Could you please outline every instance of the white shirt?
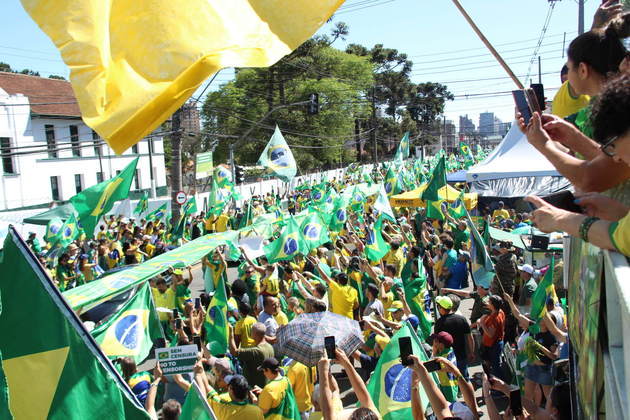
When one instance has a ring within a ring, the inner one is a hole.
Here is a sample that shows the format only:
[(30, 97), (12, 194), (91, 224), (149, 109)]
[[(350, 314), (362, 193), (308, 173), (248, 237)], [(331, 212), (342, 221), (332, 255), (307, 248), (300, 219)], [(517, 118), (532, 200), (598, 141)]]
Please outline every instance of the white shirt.
[(260, 313), (258, 321), (262, 323), (266, 326), (266, 330), (265, 334), (268, 336), (273, 337), (276, 335), (277, 330), (279, 326), (277, 322), (273, 316), (263, 311)]

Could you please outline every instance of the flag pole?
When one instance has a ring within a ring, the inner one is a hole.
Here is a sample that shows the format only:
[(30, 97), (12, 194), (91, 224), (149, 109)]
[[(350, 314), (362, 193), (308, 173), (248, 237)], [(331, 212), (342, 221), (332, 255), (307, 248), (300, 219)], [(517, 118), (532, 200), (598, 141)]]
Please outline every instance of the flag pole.
[(518, 89), (524, 89), (523, 85), (507, 64), (496, 50), (474, 22), (458, 0), (452, 0), (455, 5), (459, 10), (468, 23), (469, 23), (473, 30), (479, 37), (484, 44), (485, 45), (514, 82), (517, 85)]

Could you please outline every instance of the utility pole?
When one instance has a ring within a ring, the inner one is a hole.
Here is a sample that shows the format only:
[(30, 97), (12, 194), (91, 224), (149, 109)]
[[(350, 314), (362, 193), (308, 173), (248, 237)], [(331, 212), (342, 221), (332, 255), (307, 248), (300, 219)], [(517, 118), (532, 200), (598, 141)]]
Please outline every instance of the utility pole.
[(539, 80), (539, 84), (543, 85), (542, 84), (542, 80), (541, 67), (541, 58), (542, 57), (538, 56), (538, 68)]
[(171, 143), (172, 150), (171, 157), (171, 169), (170, 173), (171, 177), (171, 200), (172, 224), (177, 223), (180, 217), (180, 206), (176, 201), (176, 194), (183, 189), (182, 182), (181, 148), (182, 138), (181, 122), (182, 114), (182, 109), (180, 108), (173, 113), (171, 127), (172, 128)]
[(582, 35), (584, 32), (584, 1), (586, 0), (578, 0), (578, 35)]
[(371, 133), (373, 148), (374, 162), (375, 166), (378, 162), (377, 142), (376, 133), (376, 110), (375, 87), (373, 87), (372, 92), (372, 104), (371, 127), (372, 130)]

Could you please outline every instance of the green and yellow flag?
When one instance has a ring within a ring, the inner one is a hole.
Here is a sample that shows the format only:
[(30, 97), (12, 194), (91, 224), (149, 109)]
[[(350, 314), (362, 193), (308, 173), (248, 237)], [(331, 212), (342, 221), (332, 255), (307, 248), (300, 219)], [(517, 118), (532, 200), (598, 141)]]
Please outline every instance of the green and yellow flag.
[[(3, 300), (2, 312), (0, 316), (0, 329), (6, 339), (0, 340), (0, 350), (9, 391), (9, 407), (15, 419), (79, 419), (92, 418), (95, 413), (106, 413), (109, 419), (149, 419), (149, 417), (111, 363), (106, 358), (45, 272), (14, 229), (10, 228), (0, 260), (0, 293)], [(24, 312), (24, 302), (29, 302), (29, 310)]]
[(92, 239), (95, 228), (100, 218), (108, 212), (116, 201), (123, 200), (128, 197), (129, 191), (135, 172), (137, 164), (139, 158), (136, 158), (117, 175), (113, 178), (95, 185), (84, 190), (69, 199), (76, 210), (78, 215), (79, 220), (88, 237)]
[(233, 184), (231, 171), (227, 168), (222, 165), (220, 165), (214, 168), (213, 177), (219, 187), (223, 188), (229, 185)]
[(426, 201), (426, 217), (428, 218), (440, 220), (445, 220), (445, 216), (442, 207), (444, 200), (440, 200), (438, 201)]
[(78, 223), (74, 214), (73, 213), (70, 217), (62, 226), (58, 236), (57, 237), (57, 241), (61, 246), (65, 248), (67, 246), (79, 236), (79, 229)]
[[(490, 287), (495, 272), (494, 265), (488, 253), (484, 239), (480, 234), (468, 213), (467, 214), (466, 221), (472, 234), (471, 236), (472, 272), (473, 277), (475, 284), (485, 287)], [(486, 220), (485, 223), (485, 233), (489, 234), (489, 228)]]
[(384, 186), (386, 194), (390, 196), (399, 192), (398, 185), (398, 178), (397, 174), (394, 170), (393, 166), (390, 166), (385, 176)]
[(382, 220), (383, 216), (380, 216), (373, 226), (368, 226), (366, 230), (366, 245), (365, 249), (366, 257), (371, 261), (378, 261), (390, 250), (390, 246), (383, 238), (381, 233), (382, 229)]
[(409, 157), (410, 149), (409, 132), (406, 132), (400, 142), (395, 155), (394, 160), (398, 162), (401, 162)]
[(458, 219), (466, 217), (467, 212), (465, 208), (464, 199), (464, 192), (462, 191), (458, 198), (455, 202), (449, 204), (448, 208), (448, 212), (451, 217), (455, 219)]
[(280, 234), (280, 237), (264, 247), (264, 252), (268, 259), (269, 263), (280, 261), (290, 260), (299, 254), (307, 255), (309, 248), (303, 236), (299, 226), (293, 217), (289, 217)]
[[(381, 355), (374, 371), (367, 385), (368, 390), (383, 420), (407, 420), (413, 418), (411, 406), (412, 378), (412, 369), (401, 364), (399, 344), (398, 340), (402, 337), (410, 337), (414, 356), (418, 356), (421, 361), (426, 361), (427, 357), (420, 341), (406, 321), (400, 330), (393, 336)], [(429, 404), (429, 400), (421, 386), (418, 391), (425, 407)]]
[[(2, 360), (2, 353), (0, 350), (0, 418), (4, 419), (9, 420), (13, 419), (9, 406), (9, 391), (5, 373), (4, 371)], [(2, 298), (0, 293), (0, 318), (2, 315)]]
[(185, 401), (181, 409), (181, 413), (179, 418), (183, 419), (200, 420), (213, 420), (215, 419), (203, 393), (195, 381), (192, 381), (191, 387), (186, 396)]
[(556, 294), (553, 282), (554, 258), (552, 257), (551, 263), (549, 268), (545, 274), (542, 280), (538, 285), (531, 299), (531, 303), (530, 318), (535, 322), (539, 321), (546, 313), (546, 304), (547, 300), (552, 299), (555, 305), (560, 304)]
[(143, 195), (139, 201), (138, 201), (137, 205), (134, 210), (133, 213), (139, 215), (147, 211), (148, 207), (148, 192), (144, 191)]
[(257, 164), (266, 168), (266, 170), (285, 182), (290, 182), (295, 176), (297, 172), (297, 165), (292, 153), (277, 125), (275, 131), (261, 155)]
[(165, 203), (164, 204), (157, 208), (157, 209), (146, 215), (146, 220), (149, 221), (161, 221), (167, 213), (168, 205), (169, 204)]
[(109, 358), (126, 357), (132, 357), (138, 365), (147, 358), (155, 340), (163, 336), (159, 319), (156, 312), (148, 283), (145, 283), (135, 295), (113, 316), (90, 332), (103, 351)]
[(447, 185), (446, 176), (446, 167), (445, 158), (443, 154), (439, 159), (437, 164), (433, 170), (431, 178), (426, 188), (423, 192), (421, 198), (424, 201), (438, 201), (440, 198), (438, 192), (441, 188)]
[(182, 208), (182, 214), (189, 215), (190, 215), (194, 214), (198, 212), (196, 200), (195, 196), (193, 194), (187, 201)]
[[(419, 327), (420, 339), (424, 341), (428, 338), (431, 332), (434, 321), (433, 313), (431, 308), (432, 300), (427, 284), (426, 275), (422, 270), (418, 277), (404, 283), (405, 297), (411, 311), (415, 315), (419, 318)], [(419, 265), (423, 264), (420, 259)]]
[(210, 353), (216, 356), (228, 353), (228, 343), (229, 333), (227, 317), (227, 296), (225, 288), (225, 283), (224, 276), (219, 276), (218, 283), (208, 309), (204, 323), (206, 330), (206, 340)]
[(347, 208), (351, 199), (346, 195), (342, 195), (335, 198), (333, 204), (332, 215), (330, 219), (329, 228), (331, 231), (338, 232), (342, 230), (344, 226), (348, 219)]
[(312, 36), (331, 16), (344, 0), (293, 0), (289, 1), (235, 0), (224, 2), (209, 2), (205, 0), (189, 0), (184, 7), (170, 0), (143, 0), (123, 3), (113, 0), (22, 0), (22, 4), (33, 19), (59, 49), (63, 59), (70, 69), (70, 79), (85, 122), (105, 139), (118, 155), (156, 129), (182, 105), (208, 77), (225, 67), (265, 67), (273, 64)]
[(49, 221), (47, 225), (46, 231), (44, 236), (44, 240), (49, 243), (56, 243), (61, 232), (61, 229), (64, 223), (60, 218), (54, 218)]
[(319, 214), (317, 213), (309, 213), (304, 219), (301, 224), (300, 228), (307, 247), (308, 251), (318, 247), (323, 244), (330, 241), (328, 230)]

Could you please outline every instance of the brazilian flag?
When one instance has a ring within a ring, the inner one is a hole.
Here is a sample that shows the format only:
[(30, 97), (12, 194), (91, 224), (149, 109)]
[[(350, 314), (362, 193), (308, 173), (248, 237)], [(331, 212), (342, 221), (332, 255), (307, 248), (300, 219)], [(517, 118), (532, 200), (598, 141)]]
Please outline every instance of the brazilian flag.
[(58, 240), (62, 247), (64, 248), (77, 238), (79, 235), (79, 226), (76, 217), (73, 213), (67, 221), (62, 225), (58, 238)]
[(551, 263), (543, 279), (538, 285), (531, 299), (531, 305), (530, 318), (537, 323), (546, 313), (546, 303), (549, 298), (553, 299), (555, 304), (559, 306), (559, 301), (555, 291), (555, 287), (553, 283), (554, 259), (552, 255)]
[(436, 166), (434, 167), (431, 178), (426, 188), (422, 194), (421, 199), (424, 201), (439, 201), (439, 196), (438, 191), (443, 187), (447, 185), (446, 176), (446, 165), (444, 155), (442, 155), (439, 159)]
[(390, 166), (386, 174), (384, 183), (384, 187), (386, 192), (388, 196), (399, 193), (398, 186), (398, 177), (392, 166)]
[(420, 338), (425, 340), (429, 337), (434, 321), (433, 315), (431, 307), (432, 299), (427, 286), (426, 274), (422, 273), (418, 277), (404, 283), (405, 298), (412, 313), (418, 317), (421, 337)]
[[(5, 240), (3, 253), (0, 259), (0, 294), (3, 300), (0, 326), (4, 339), (0, 340), (0, 349), (8, 390), (10, 410), (15, 419), (80, 419), (93, 418), (95, 413), (105, 413), (108, 419), (150, 419), (148, 415), (119, 374), (84, 328), (80, 321), (14, 229), (10, 228)], [(24, 311), (24, 302), (29, 302), (29, 310)]]
[(275, 131), (261, 155), (257, 164), (266, 168), (266, 170), (278, 178), (285, 182), (290, 182), (295, 176), (297, 172), (297, 167), (296, 162), (291, 151), (278, 126), (276, 126)]
[(426, 201), (426, 217), (428, 218), (440, 220), (445, 220), (445, 216), (442, 207), (444, 200), (440, 200), (438, 201)]
[(313, 186), (311, 190), (311, 199), (314, 203), (319, 204), (325, 202), (326, 196), (326, 186), (323, 184), (318, 184), (314, 186)]
[(410, 151), (409, 131), (405, 133), (398, 146), (394, 159), (397, 162), (401, 162), (409, 157)]
[(294, 218), (290, 217), (281, 232), (278, 238), (263, 248), (269, 262), (272, 263), (279, 261), (290, 260), (299, 254), (307, 255), (309, 249), (300, 228)]
[(139, 201), (138, 201), (137, 205), (134, 210), (133, 213), (139, 215), (147, 211), (148, 207), (148, 192), (145, 191), (143, 195)]
[(215, 416), (211, 414), (212, 412), (205, 397), (196, 382), (193, 381), (190, 389), (187, 394), (183, 405), (181, 408), (181, 414), (179, 418), (183, 419), (206, 420), (210, 420), (215, 419)]
[(183, 214), (188, 215), (194, 214), (198, 212), (197, 207), (196, 200), (195, 196), (191, 196), (184, 205), (182, 211)]
[(464, 159), (464, 167), (467, 168), (475, 164), (475, 159), (468, 145), (460, 141), (459, 146), (459, 150)]
[(57, 218), (50, 220), (47, 225), (46, 231), (44, 236), (44, 240), (48, 243), (54, 244), (58, 241), (60, 235), (61, 229), (64, 223), (61, 219)]
[[(411, 338), (413, 354), (419, 357), (422, 362), (428, 360), (420, 341), (409, 324), (405, 322), (402, 327), (393, 337), (383, 351), (367, 386), (369, 392), (383, 420), (407, 420), (413, 418), (411, 406), (412, 378), (412, 369), (401, 364), (400, 356), (399, 339), (403, 337)], [(422, 387), (419, 387), (420, 398), (426, 408), (430, 402)]]
[(360, 189), (357, 185), (355, 187), (352, 193), (351, 203), (351, 207), (354, 212), (362, 212), (366, 200), (366, 196), (365, 195)]
[(300, 228), (306, 244), (308, 251), (318, 247), (321, 245), (330, 241), (328, 231), (322, 219), (318, 213), (309, 213), (304, 219), (301, 224)]
[(132, 357), (138, 365), (147, 358), (154, 342), (157, 338), (163, 337), (159, 319), (156, 312), (148, 283), (144, 283), (138, 292), (113, 316), (90, 332), (103, 351), (109, 358), (126, 357)]
[(465, 217), (467, 213), (465, 208), (464, 199), (464, 194), (462, 190), (457, 200), (449, 205), (448, 211), (449, 215), (455, 219), (459, 219)]
[(117, 175), (113, 178), (95, 185), (84, 190), (69, 199), (78, 214), (78, 218), (88, 237), (92, 239), (95, 228), (100, 218), (110, 211), (116, 201), (127, 199), (129, 193), (130, 187), (135, 174), (138, 158), (136, 158)]
[[(473, 277), (475, 284), (485, 287), (489, 287), (494, 275), (495, 269), (486, 247), (486, 243), (478, 231), (469, 214), (467, 214), (466, 221), (471, 232), (471, 244), (472, 242), (471, 253), (473, 258), (472, 265)], [(489, 234), (489, 228), (485, 220), (485, 232)]]
[(329, 227), (331, 231), (338, 232), (343, 229), (344, 226), (348, 219), (347, 208), (350, 200), (347, 196), (343, 195), (336, 198), (335, 200)]
[(225, 286), (225, 281), (224, 276), (219, 276), (218, 282), (216, 287), (215, 292), (209, 305), (204, 324), (206, 329), (206, 339), (210, 353), (215, 356), (228, 353), (228, 340), (229, 334), (227, 316), (227, 296)]
[(232, 184), (231, 171), (227, 168), (221, 165), (215, 167), (213, 175), (213, 181), (215, 181), (218, 186), (222, 188)]
[(209, 201), (208, 205), (210, 213), (214, 215), (220, 215), (223, 211), (223, 209), (227, 203), (227, 196), (220, 187), (215, 177), (213, 177), (212, 184), (212, 188), (209, 194)]
[(147, 215), (146, 216), (146, 220), (149, 221), (161, 221), (164, 217), (166, 215), (167, 209), (167, 203), (164, 203), (163, 205), (158, 208)]
[(366, 237), (366, 246), (365, 250), (366, 256), (370, 261), (378, 261), (390, 250), (390, 246), (383, 238), (381, 233), (382, 229), (382, 215), (373, 226), (367, 228)]

